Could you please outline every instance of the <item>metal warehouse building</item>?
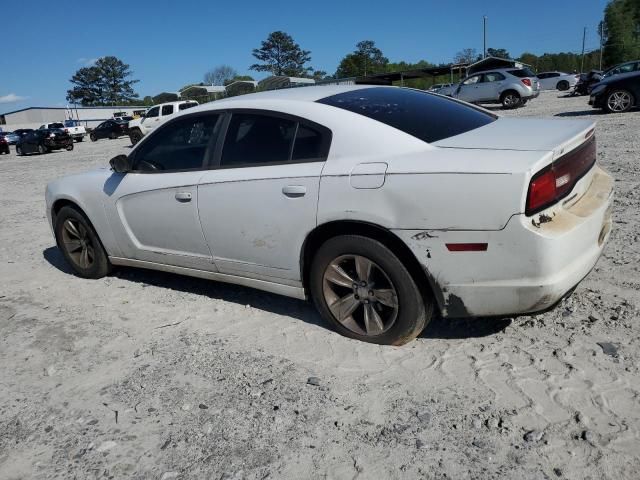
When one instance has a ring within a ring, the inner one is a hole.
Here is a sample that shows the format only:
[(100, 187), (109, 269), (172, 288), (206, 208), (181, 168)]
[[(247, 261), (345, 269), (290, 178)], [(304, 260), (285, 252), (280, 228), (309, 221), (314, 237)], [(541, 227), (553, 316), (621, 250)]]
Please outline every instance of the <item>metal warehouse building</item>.
[(85, 127), (94, 127), (103, 121), (113, 117), (115, 113), (133, 116), (135, 111), (137, 113), (146, 111), (148, 107), (142, 106), (112, 106), (108, 107), (30, 107), (5, 113), (0, 115), (0, 126), (6, 125), (5, 130), (21, 128), (36, 128), (44, 123), (57, 122), (70, 119), (77, 120)]

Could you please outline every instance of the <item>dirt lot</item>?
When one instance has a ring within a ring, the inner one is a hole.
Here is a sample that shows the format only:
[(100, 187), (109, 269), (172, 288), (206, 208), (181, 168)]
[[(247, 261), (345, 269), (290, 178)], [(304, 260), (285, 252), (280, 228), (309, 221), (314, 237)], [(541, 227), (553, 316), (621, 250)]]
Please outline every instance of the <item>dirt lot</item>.
[(586, 106), (586, 98), (564, 98), (564, 94), (549, 92), (508, 116), (558, 116), (596, 120), (600, 162), (616, 177), (615, 223), (611, 239), (596, 268), (569, 299), (551, 313), (503, 320), (434, 321), (418, 340), (402, 348), (369, 345), (342, 338), (325, 327), (310, 304), (249, 289), (159, 273), (122, 268), (106, 279), (90, 281), (73, 277), (56, 248), (44, 215), (44, 186), (49, 180), (68, 173), (105, 166), (111, 157), (128, 151), (128, 139), (76, 144), (75, 151), (25, 157), (0, 156), (0, 479), (78, 478), (201, 479), (248, 479), (527, 478), (616, 479), (637, 477), (640, 470), (640, 271), (640, 179), (638, 175), (640, 114), (602, 115)]

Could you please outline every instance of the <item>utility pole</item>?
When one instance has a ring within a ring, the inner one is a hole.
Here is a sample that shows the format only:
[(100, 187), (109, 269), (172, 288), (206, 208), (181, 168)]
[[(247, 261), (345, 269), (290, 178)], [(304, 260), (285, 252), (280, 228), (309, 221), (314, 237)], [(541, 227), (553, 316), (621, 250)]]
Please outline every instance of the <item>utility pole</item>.
[(584, 27), (583, 31), (582, 50), (581, 68), (580, 73), (583, 73), (584, 69), (584, 63), (585, 47), (586, 31), (586, 27)]
[(486, 48), (486, 29), (487, 15), (483, 16), (483, 59), (486, 58), (487, 49)]
[(601, 21), (599, 25), (600, 46), (599, 59), (599, 70), (602, 71), (602, 67), (603, 49), (603, 37), (604, 21)]

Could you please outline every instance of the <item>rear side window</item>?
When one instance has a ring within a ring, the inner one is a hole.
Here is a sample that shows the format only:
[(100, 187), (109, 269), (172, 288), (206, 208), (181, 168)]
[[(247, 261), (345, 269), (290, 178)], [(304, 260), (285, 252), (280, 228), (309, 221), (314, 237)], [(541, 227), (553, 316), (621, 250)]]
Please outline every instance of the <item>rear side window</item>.
[(193, 107), (197, 106), (198, 104), (194, 102), (189, 102), (187, 103), (179, 104), (178, 109), (180, 111)]
[(63, 124), (61, 123), (51, 123), (50, 125), (49, 123), (49, 128), (52, 129), (63, 129), (65, 128)]
[(173, 114), (174, 109), (173, 105), (164, 105), (163, 107), (162, 105), (162, 110), (161, 112), (162, 116), (169, 115)]
[(507, 72), (519, 78), (532, 77), (536, 77), (535, 73), (530, 70), (531, 69), (524, 67), (526, 68), (510, 70)]
[(148, 139), (141, 144), (135, 155), (134, 170), (146, 172), (169, 171), (183, 171), (203, 168), (204, 161), (207, 150), (214, 139), (217, 134), (217, 129), (219, 114), (191, 116), (173, 121), (163, 126)]
[(445, 97), (417, 90), (393, 87), (378, 87), (354, 90), (321, 99), (317, 102), (347, 110), (379, 121), (429, 143), (434, 142), (470, 131), (493, 122), (497, 117), (476, 108)]

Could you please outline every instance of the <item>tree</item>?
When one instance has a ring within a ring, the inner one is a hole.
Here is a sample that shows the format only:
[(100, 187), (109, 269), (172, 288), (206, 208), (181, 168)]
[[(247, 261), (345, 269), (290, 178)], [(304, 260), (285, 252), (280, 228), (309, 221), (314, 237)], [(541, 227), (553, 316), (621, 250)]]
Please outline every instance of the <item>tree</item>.
[(640, 2), (637, 0), (612, 0), (605, 8), (604, 24), (603, 28), (604, 52), (604, 61), (605, 65), (610, 66), (640, 57)]
[(254, 81), (254, 77), (247, 75), (237, 75), (232, 78), (227, 80), (224, 82), (224, 86), (226, 86), (234, 82), (239, 81)]
[(293, 38), (285, 32), (280, 31), (276, 31), (269, 34), (266, 40), (262, 41), (260, 49), (254, 49), (252, 53), (254, 57), (262, 63), (252, 64), (250, 69), (263, 72), (269, 72), (273, 75), (298, 76), (303, 76), (311, 69), (305, 65), (311, 60), (310, 51), (302, 50), (298, 44), (294, 42)]
[(151, 96), (145, 96), (142, 101), (142, 104), (145, 106), (150, 106), (154, 104), (153, 99)]
[(456, 54), (454, 58), (454, 63), (465, 63), (469, 64), (477, 61), (479, 56), (475, 48), (466, 48)]
[(345, 56), (341, 61), (336, 72), (336, 78), (353, 77), (367, 75), (386, 71), (386, 66), (389, 62), (388, 58), (384, 56), (381, 50), (375, 46), (375, 42), (370, 40), (365, 40), (358, 43), (355, 51)]
[(508, 51), (507, 50), (502, 48), (498, 49), (491, 48), (487, 48), (487, 55), (489, 56), (501, 58), (505, 58), (510, 59), (511, 57)]
[(179, 99), (177, 93), (163, 92), (153, 97), (153, 101), (155, 105), (156, 104), (176, 101)]
[(232, 67), (228, 65), (220, 65), (205, 73), (204, 78), (204, 82), (209, 85), (215, 85), (220, 86), (226, 84), (225, 82), (229, 81), (237, 76), (236, 70)]
[(130, 66), (114, 56), (106, 56), (97, 60), (93, 66), (80, 68), (69, 81), (73, 84), (73, 88), (67, 91), (67, 100), (74, 102), (79, 102), (84, 106), (99, 105), (105, 105), (126, 104), (138, 101), (138, 96), (132, 86), (139, 81), (128, 79), (132, 74)]

